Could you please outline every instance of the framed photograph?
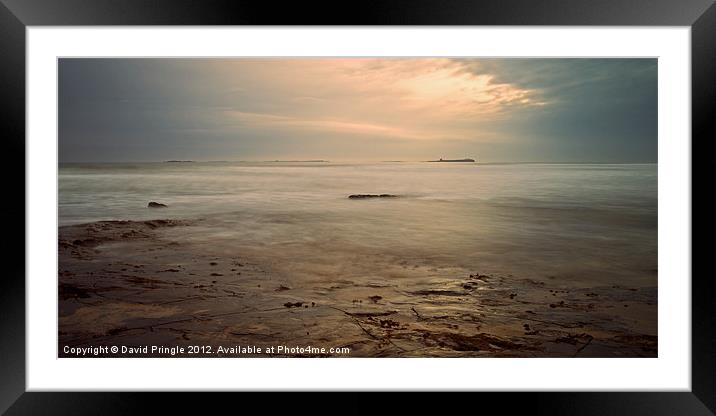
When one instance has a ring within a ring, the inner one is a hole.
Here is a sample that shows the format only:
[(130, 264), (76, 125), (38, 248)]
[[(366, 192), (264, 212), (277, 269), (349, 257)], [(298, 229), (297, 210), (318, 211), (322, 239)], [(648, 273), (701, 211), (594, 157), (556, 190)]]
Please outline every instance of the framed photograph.
[[(383, 3), (348, 14), (316, 15), (321, 7), (227, 4), (3, 1), (1, 12), (3, 123), (9, 154), (6, 175), (11, 190), (4, 209), (10, 232), (5, 245), (9, 269), (3, 286), (2, 409), (10, 414), (140, 412), (143, 405), (117, 392), (218, 391), (478, 391), (483, 405), (499, 405), (514, 394), (515, 411), (579, 414), (711, 414), (716, 410), (712, 288), (709, 277), (692, 273), (692, 136), (711, 136), (716, 10), (709, 1), (667, 2), (449, 2)], [(185, 408), (181, 396), (171, 406)]]

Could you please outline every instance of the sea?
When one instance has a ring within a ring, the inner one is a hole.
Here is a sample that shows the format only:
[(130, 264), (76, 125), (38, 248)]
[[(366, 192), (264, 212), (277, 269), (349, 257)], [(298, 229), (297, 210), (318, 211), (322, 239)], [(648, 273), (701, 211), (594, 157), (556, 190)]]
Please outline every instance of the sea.
[[(246, 256), (299, 279), (366, 279), (380, 281), (401, 278), (395, 266), (441, 275), (464, 271), (522, 277), (568, 286), (591, 286), (610, 285), (657, 286), (657, 164), (501, 164), (409, 162), (338, 163), (322, 162), (188, 162), (59, 164), (59, 226), (114, 220), (187, 219), (192, 225), (174, 233), (174, 238), (200, 243), (209, 250)], [(398, 198), (348, 199), (351, 194), (393, 194)], [(149, 200), (165, 204), (168, 208), (147, 208)]]

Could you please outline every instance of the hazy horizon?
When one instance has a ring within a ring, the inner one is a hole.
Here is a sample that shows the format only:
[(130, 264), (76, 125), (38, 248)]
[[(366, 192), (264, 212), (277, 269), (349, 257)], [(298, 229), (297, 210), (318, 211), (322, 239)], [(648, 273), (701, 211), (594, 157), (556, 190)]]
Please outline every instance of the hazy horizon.
[[(279, 159), (223, 160), (198, 160), (189, 159), (185, 160), (167, 159), (165, 160), (126, 160), (104, 161), (60, 161), (59, 164), (143, 164), (148, 163), (197, 163), (331, 163), (354, 164), (393, 163), (429, 163), (433, 160), (385, 160), (353, 159), (335, 159), (331, 160), (317, 159), (285, 160)], [(573, 161), (484, 161), (476, 160), (475, 163), (486, 165), (509, 164), (548, 164), (601, 165), (644, 165), (657, 164), (657, 162), (627, 162)], [(455, 157), (454, 159), (459, 159), (461, 157)], [(446, 157), (443, 159), (453, 159)]]
[(174, 160), (252, 162), (323, 160), (338, 162), (426, 161), (435, 159), (472, 158), (481, 163), (657, 163), (657, 59), (584, 59), (356, 58), (119, 59), (65, 58), (59, 60), (59, 162), (64, 163), (136, 163)]

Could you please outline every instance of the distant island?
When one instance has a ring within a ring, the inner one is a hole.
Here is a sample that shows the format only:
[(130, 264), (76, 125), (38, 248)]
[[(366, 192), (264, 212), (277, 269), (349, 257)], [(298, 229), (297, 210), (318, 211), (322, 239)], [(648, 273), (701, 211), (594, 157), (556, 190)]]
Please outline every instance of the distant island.
[(167, 163), (192, 163), (195, 161), (191, 160), (168, 160), (164, 162)]
[(468, 158), (460, 159), (445, 159), (441, 158), (438, 160), (432, 160), (427, 162), (473, 162), (475, 162), (475, 159)]
[(327, 163), (330, 161), (326, 160), (272, 160), (274, 161), (269, 161), (267, 162), (280, 163)]

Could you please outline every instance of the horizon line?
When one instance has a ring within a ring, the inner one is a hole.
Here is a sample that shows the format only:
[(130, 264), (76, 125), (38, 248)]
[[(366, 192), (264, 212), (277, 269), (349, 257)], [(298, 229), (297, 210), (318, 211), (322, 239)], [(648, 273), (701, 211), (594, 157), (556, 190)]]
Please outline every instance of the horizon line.
[[(279, 159), (271, 160), (264, 159), (258, 160), (212, 160), (170, 159), (168, 160), (150, 160), (138, 161), (134, 160), (118, 161), (58, 161), (58, 164), (133, 164), (154, 163), (420, 163), (433, 162), (433, 160), (343, 160), (317, 159), (293, 160), (283, 160)], [(477, 160), (470, 163), (486, 165), (491, 164), (621, 164), (625, 165), (630, 164), (658, 164), (658, 161), (551, 161), (495, 161), (481, 162)]]

